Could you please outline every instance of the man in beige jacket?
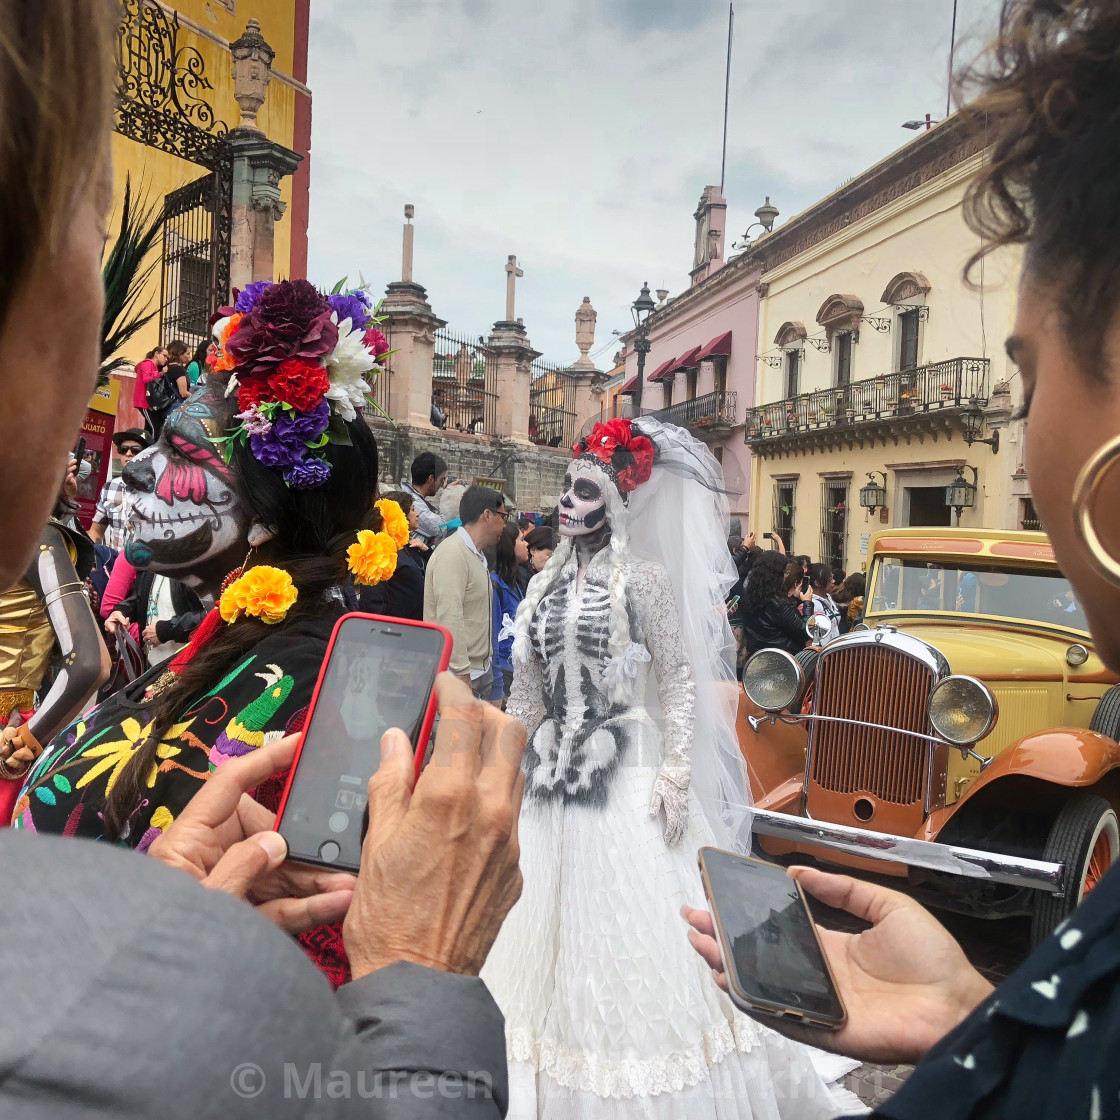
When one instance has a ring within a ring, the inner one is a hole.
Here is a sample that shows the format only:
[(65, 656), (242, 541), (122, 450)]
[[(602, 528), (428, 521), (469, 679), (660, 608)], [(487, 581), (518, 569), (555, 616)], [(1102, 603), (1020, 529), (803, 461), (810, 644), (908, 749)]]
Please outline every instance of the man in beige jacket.
[(461, 526), (434, 550), (425, 574), (424, 620), (447, 627), (455, 640), (449, 670), (469, 685), (478, 699), (490, 700), (493, 682), (493, 645), (491, 601), (492, 585), (484, 550), (496, 545), (506, 524), (504, 497), (499, 491), (480, 486), (470, 486), (463, 495), (460, 504)]

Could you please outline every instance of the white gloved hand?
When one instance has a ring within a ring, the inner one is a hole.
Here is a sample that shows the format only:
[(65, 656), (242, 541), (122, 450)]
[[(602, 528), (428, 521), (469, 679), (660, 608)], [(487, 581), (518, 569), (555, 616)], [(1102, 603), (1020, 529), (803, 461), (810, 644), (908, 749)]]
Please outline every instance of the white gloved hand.
[(663, 767), (655, 782), (650, 803), (650, 817), (656, 817), (660, 811), (664, 810), (664, 838), (667, 845), (675, 845), (681, 840), (687, 828), (688, 823), (687, 784), (684, 789), (668, 776)]

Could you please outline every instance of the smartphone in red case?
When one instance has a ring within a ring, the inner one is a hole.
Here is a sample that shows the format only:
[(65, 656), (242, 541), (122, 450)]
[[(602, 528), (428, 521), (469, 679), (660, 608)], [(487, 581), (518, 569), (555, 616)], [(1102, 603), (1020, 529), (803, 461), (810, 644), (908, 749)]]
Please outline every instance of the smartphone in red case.
[(424, 763), (436, 712), (434, 689), (436, 676), (449, 666), (453, 638), (445, 628), (431, 624), (353, 612), (342, 617), (333, 630), (274, 826), (287, 842), (290, 860), (355, 873), (359, 867), (366, 815), (368, 782), (380, 764), (380, 738), (390, 727), (402, 727), (415, 748), (417, 777)]

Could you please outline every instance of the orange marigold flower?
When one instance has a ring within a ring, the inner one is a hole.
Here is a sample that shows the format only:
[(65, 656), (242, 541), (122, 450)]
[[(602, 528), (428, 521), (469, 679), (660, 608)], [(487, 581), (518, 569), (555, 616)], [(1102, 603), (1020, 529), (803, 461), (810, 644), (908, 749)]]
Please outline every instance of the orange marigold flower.
[(387, 499), (376, 501), (375, 506), (381, 513), (383, 522), (383, 529), (393, 540), (398, 550), (406, 546), (410, 535), (408, 519), (398, 502)]
[(275, 624), (282, 621), (298, 597), (298, 593), (289, 574), (284, 570), (264, 565), (259, 565), (250, 569), (227, 587), (220, 600), (219, 607), (221, 617), (228, 623), (233, 623), (244, 614), (259, 618), (267, 624)]
[(227, 351), (226, 344), (239, 327), (243, 317), (242, 313), (234, 313), (223, 331), (218, 349), (218, 357), (212, 368), (217, 372), (232, 371), (235, 367), (236, 363)]
[(372, 586), (390, 578), (395, 571), (397, 563), (397, 546), (393, 538), (386, 532), (373, 533), (370, 529), (359, 532), (357, 542), (349, 548), (347, 554), (349, 568), (358, 584)]

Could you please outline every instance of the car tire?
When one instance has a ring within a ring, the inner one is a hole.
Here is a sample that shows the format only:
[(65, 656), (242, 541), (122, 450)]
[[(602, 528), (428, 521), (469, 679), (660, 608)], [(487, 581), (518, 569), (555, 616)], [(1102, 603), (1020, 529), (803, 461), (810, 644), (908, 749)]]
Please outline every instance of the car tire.
[(1100, 700), (1094, 712), (1090, 722), (1089, 729), (1107, 736), (1120, 743), (1120, 684), (1109, 689)]
[[(810, 648), (806, 648), (795, 654), (795, 658), (801, 666), (805, 677), (806, 685), (811, 685), (815, 677), (816, 665), (820, 655), (820, 651)], [(1120, 686), (1116, 687), (1120, 690)]]
[(1050, 830), (1042, 858), (1049, 862), (1060, 862), (1065, 866), (1067, 889), (1063, 897), (1038, 891), (1032, 918), (1031, 945), (1037, 947), (1073, 912), (1087, 891), (1092, 889), (1120, 856), (1120, 824), (1115, 811), (1106, 799), (1090, 793), (1079, 793), (1072, 796), (1061, 809)]

